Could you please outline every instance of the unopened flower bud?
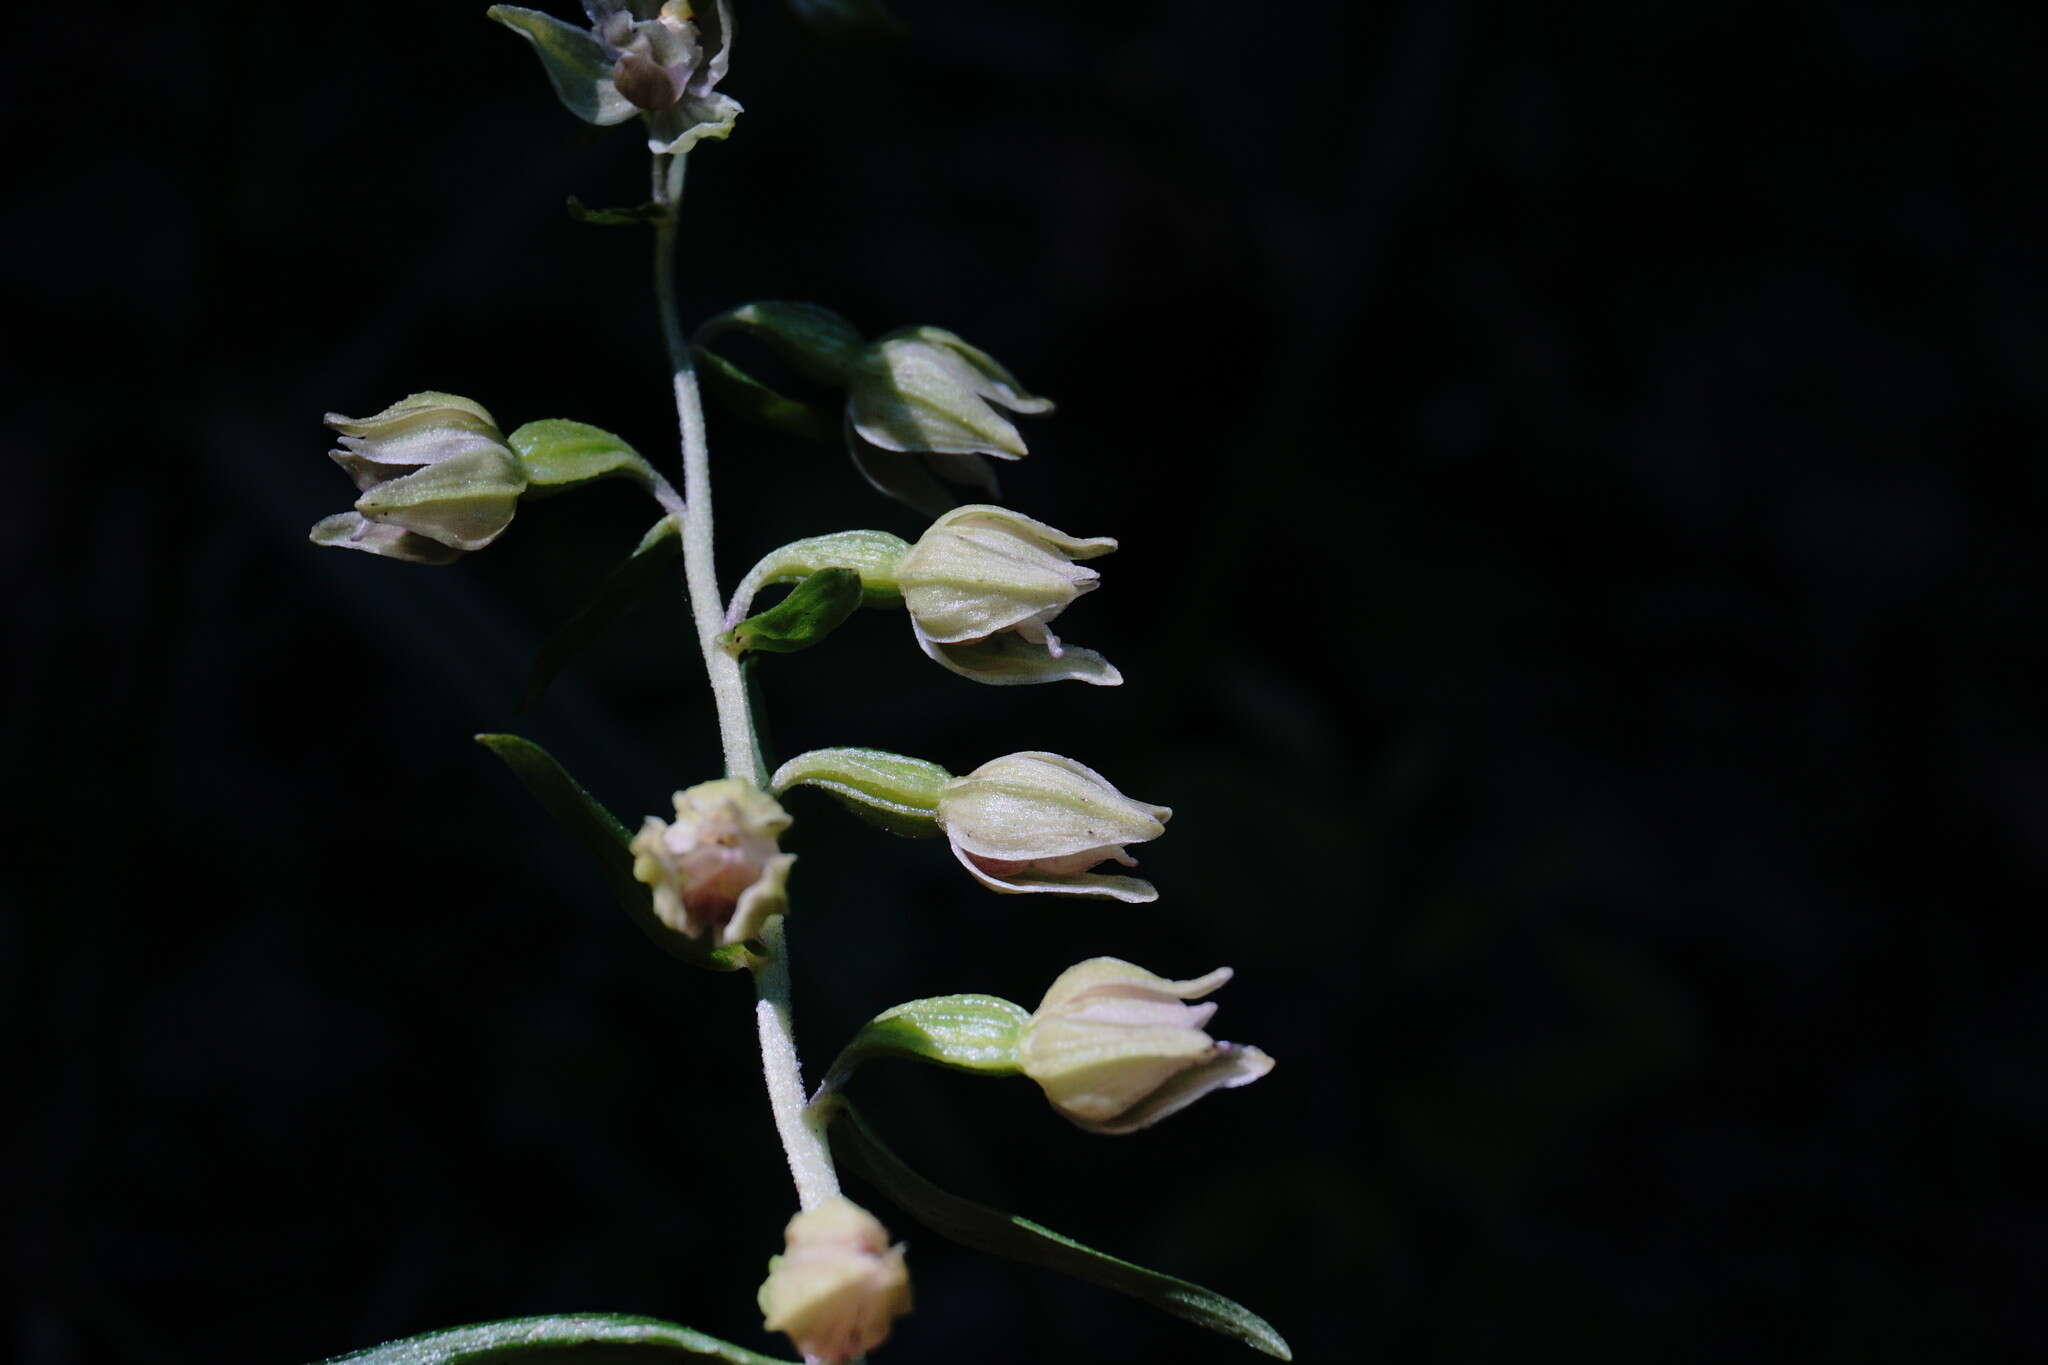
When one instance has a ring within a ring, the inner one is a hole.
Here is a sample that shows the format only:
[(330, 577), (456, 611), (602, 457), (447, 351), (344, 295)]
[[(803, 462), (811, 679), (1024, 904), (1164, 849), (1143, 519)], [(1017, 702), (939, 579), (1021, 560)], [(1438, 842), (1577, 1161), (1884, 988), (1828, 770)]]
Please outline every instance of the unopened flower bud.
[(351, 477), (360, 492), (354, 511), (325, 518), (313, 528), (310, 538), (317, 544), (357, 549), (416, 562), (443, 563), (490, 544), (509, 524), (527, 484), (522, 468), (487, 411), (474, 401), (441, 392), (416, 393), (370, 418), (353, 419), (330, 413), (325, 422), (340, 434), (340, 447), (329, 454)]
[(719, 943), (729, 945), (754, 937), (769, 917), (787, 910), (786, 879), (795, 856), (778, 851), (777, 838), (791, 820), (774, 799), (742, 779), (720, 779), (674, 793), (675, 822), (671, 823), (649, 816), (631, 843), (634, 878), (653, 887), (654, 911), (665, 924), (693, 938), (715, 929)]
[(1048, 752), (1024, 752), (997, 759), (942, 785), (936, 813), (956, 857), (978, 881), (1001, 893), (1048, 892), (1112, 897), (1132, 904), (1156, 900), (1157, 892), (1149, 882), (1124, 876), (1096, 874), (1088, 869), (1107, 860), (1135, 867), (1124, 846), (1159, 837), (1172, 810), (1128, 799), (1096, 772), (1072, 760)]
[(1273, 1060), (1256, 1048), (1215, 1041), (1203, 1030), (1217, 1007), (1183, 1003), (1210, 994), (1231, 978), (1229, 967), (1190, 981), (1172, 982), (1127, 962), (1104, 956), (1073, 966), (1056, 980), (1024, 1028), (1017, 1055), (1023, 1072), (1042, 1087), (1055, 1109), (1080, 1127), (1107, 1134), (1124, 1134), (1152, 1125), (1214, 1090), (1246, 1085), (1271, 1071)]
[(786, 1225), (786, 1253), (770, 1258), (769, 1273), (757, 1296), (767, 1330), (785, 1332), (810, 1365), (839, 1365), (878, 1347), (887, 1337), (894, 1319), (911, 1310), (911, 1291), (902, 1245), (890, 1245), (886, 1229), (870, 1214), (840, 1194), (796, 1216)]
[(921, 649), (947, 669), (980, 682), (1003, 685), (1074, 679), (1099, 685), (1119, 685), (1121, 674), (1095, 651), (1065, 645), (1047, 627), (1078, 597), (1098, 586), (1099, 574), (1074, 562), (1104, 555), (1117, 548), (1114, 538), (1075, 538), (1031, 518), (990, 504), (970, 504), (942, 514), (899, 562), (894, 572)]

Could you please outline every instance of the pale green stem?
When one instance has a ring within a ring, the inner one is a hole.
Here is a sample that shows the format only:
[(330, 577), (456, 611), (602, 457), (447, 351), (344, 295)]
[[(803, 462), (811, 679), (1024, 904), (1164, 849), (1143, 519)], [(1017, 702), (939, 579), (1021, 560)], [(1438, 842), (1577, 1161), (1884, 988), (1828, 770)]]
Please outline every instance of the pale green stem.
[[(684, 479), (681, 519), (684, 569), (691, 612), (715, 701), (727, 773), (765, 787), (769, 776), (761, 760), (738, 660), (720, 645), (723, 613), (716, 582), (708, 447), (696, 376), (678, 313), (675, 284), (676, 210), (682, 189), (684, 158), (656, 158), (653, 175), (656, 199), (669, 209), (657, 226), (655, 276), (662, 330), (669, 354), (681, 439)], [(788, 1160), (802, 1209), (809, 1209), (838, 1193), (837, 1177), (823, 1130), (806, 1116), (804, 1086), (792, 1028), (791, 988), (783, 918), (777, 916), (762, 931), (768, 956), (755, 967), (756, 1013), (764, 1076), (778, 1133)]]
[(785, 1151), (802, 1209), (810, 1209), (840, 1192), (823, 1126), (807, 1111), (803, 1080), (791, 1026), (790, 987), (783, 917), (775, 917), (763, 931), (769, 957), (755, 972), (757, 992), (756, 1014), (764, 1072), (776, 1126)]
[(669, 212), (657, 225), (655, 264), (656, 287), (662, 330), (667, 347), (681, 438), (683, 469), (682, 551), (689, 604), (715, 703), (727, 774), (765, 785), (767, 775), (760, 763), (738, 660), (720, 644), (723, 610), (717, 586), (713, 541), (713, 514), (705, 424), (693, 364), (678, 313), (675, 283), (676, 239), (675, 199), (680, 198), (682, 157), (676, 157), (676, 170), (665, 178), (657, 168), (656, 185), (668, 195)]

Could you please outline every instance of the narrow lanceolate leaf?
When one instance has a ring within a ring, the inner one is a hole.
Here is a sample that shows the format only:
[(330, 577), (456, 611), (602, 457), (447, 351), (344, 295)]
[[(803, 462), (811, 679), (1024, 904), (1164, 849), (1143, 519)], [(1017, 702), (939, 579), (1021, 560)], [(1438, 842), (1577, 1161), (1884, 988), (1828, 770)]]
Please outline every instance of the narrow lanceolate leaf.
[(621, 474), (650, 483), (654, 475), (650, 466), (626, 441), (599, 427), (564, 419), (543, 419), (520, 426), (506, 438), (516, 453), (529, 485), (540, 489), (556, 488)]
[(709, 940), (695, 940), (664, 925), (654, 913), (650, 889), (632, 877), (633, 857), (628, 847), (632, 835), (619, 819), (580, 786), (544, 748), (511, 734), (482, 734), (475, 739), (500, 758), (553, 819), (592, 857), (614, 897), (641, 931), (666, 952), (693, 965), (715, 971), (738, 971), (748, 964), (749, 954), (744, 943), (714, 948)]
[(1160, 1310), (1239, 1341), (1260, 1352), (1282, 1360), (1292, 1360), (1290, 1348), (1269, 1323), (1234, 1301), (1196, 1285), (1107, 1255), (1025, 1219), (954, 1196), (927, 1181), (900, 1161), (845, 1102), (835, 1100), (836, 1112), (831, 1129), (834, 1149), (852, 1168), (877, 1186), (924, 1227), (961, 1245), (1076, 1277), (1136, 1298)]
[(717, 405), (755, 424), (827, 444), (837, 444), (841, 419), (838, 411), (787, 397), (757, 380), (731, 362), (704, 347), (691, 348), (701, 386)]
[(837, 567), (820, 570), (801, 581), (784, 599), (765, 611), (744, 620), (720, 637), (726, 648), (736, 656), (749, 650), (788, 654), (812, 647), (845, 621), (861, 603), (863, 593), (860, 573)]
[(611, 572), (584, 603), (541, 647), (531, 668), (520, 708), (529, 711), (566, 663), (619, 619), (645, 592), (662, 578), (666, 564), (680, 549), (680, 536), (675, 519), (665, 517), (647, 532), (631, 555)]
[(964, 994), (914, 1000), (895, 1006), (870, 1021), (841, 1052), (827, 1073), (824, 1090), (836, 1090), (861, 1063), (878, 1056), (896, 1056), (987, 1075), (1012, 1075), (1020, 1071), (1017, 1055), (1020, 1034), (1031, 1014), (1011, 1001), (984, 995)]
[(771, 789), (778, 797), (794, 786), (809, 785), (827, 791), (859, 817), (903, 837), (932, 837), (941, 832), (936, 813), (939, 793), (952, 774), (938, 764), (883, 750), (847, 747), (807, 751), (784, 763), (771, 778)]
[(729, 1365), (790, 1365), (783, 1361), (739, 1347), (686, 1327), (647, 1317), (618, 1314), (574, 1314), (520, 1318), (446, 1329), (394, 1341), (323, 1361), (321, 1365), (467, 1365), (478, 1362), (572, 1360), (586, 1355), (594, 1361), (616, 1358), (616, 1347), (634, 1347), (633, 1360), (714, 1360)]

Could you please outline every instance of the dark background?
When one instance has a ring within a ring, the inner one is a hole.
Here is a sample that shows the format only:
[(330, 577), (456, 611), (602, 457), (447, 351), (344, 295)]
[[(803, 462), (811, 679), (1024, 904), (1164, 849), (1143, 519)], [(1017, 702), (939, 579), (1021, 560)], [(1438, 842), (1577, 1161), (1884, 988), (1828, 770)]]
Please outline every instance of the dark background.
[[(859, 1086), (871, 1120), (939, 1183), (1242, 1298), (1314, 1360), (1991, 1360), (2042, 1350), (2041, 1025), (2034, 929), (2048, 877), (2048, 729), (2040, 709), (2048, 323), (2040, 265), (2042, 20), (2001, 5), (900, 4), (914, 36), (878, 49), (820, 45), (777, 6), (741, 0), (735, 136), (695, 156), (685, 226), (685, 314), (759, 298), (815, 298), (872, 330), (925, 321), (960, 331), (1059, 401), (1005, 497), (1065, 530), (1124, 542), (1061, 632), (1122, 666), (1123, 688), (977, 689), (917, 657), (902, 619), (866, 613), (819, 650), (765, 668), (776, 749), (873, 743), (965, 768), (1018, 748), (1065, 751), (1178, 814), (1142, 858), (1163, 899), (1140, 908), (987, 896), (934, 843), (900, 844), (796, 794), (798, 1030), (814, 1066), (873, 1011), (911, 996), (985, 990), (1030, 1003), (1069, 962), (1109, 952), (1179, 977), (1232, 964), (1216, 1031), (1267, 1048), (1275, 1073), (1127, 1140), (1067, 1128), (1028, 1086), (880, 1065)], [(533, 651), (654, 515), (621, 486), (534, 504), (491, 551), (442, 570), (311, 550), (304, 529), (350, 499), (318, 420), (433, 386), (476, 396), (505, 421), (579, 417), (672, 459), (672, 419), (646, 285), (646, 234), (574, 225), (560, 202), (636, 203), (645, 186), (635, 133), (589, 131), (555, 106), (530, 51), (469, 4), (38, 8), (14, 17), (3, 73), (17, 158), (3, 195), (8, 715), (4, 981), (15, 1074), (1, 1175), (12, 1356), (24, 1362), (297, 1362), (453, 1322), (577, 1308), (655, 1313), (768, 1350), (751, 1298), (793, 1202), (759, 1088), (744, 978), (692, 974), (649, 948), (471, 732), (531, 734), (631, 821), (716, 767), (713, 727), (675, 592), (656, 593), (525, 715), (516, 706)], [(1250, 1360), (1249, 1355), (1106, 1292), (956, 1250), (855, 1186), (910, 1245), (919, 1301), (885, 1361)], [(921, 523), (866, 491), (841, 455), (713, 416), (724, 573), (798, 534)]]

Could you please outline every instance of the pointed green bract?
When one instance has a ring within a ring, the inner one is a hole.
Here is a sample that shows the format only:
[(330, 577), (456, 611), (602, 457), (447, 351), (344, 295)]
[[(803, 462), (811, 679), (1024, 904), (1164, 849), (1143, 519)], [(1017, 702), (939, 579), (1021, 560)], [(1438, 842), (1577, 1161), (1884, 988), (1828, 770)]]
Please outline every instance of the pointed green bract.
[(843, 1100), (836, 1100), (831, 1135), (835, 1152), (926, 1228), (961, 1245), (1065, 1274), (1129, 1295), (1159, 1310), (1234, 1339), (1271, 1357), (1291, 1361), (1291, 1349), (1270, 1324), (1238, 1303), (1205, 1288), (1110, 1256), (1020, 1217), (962, 1199), (935, 1186), (904, 1164)]
[(532, 665), (520, 709), (529, 711), (570, 658), (593, 641), (629, 609), (645, 590), (661, 579), (667, 562), (680, 551), (680, 533), (674, 518), (664, 517), (645, 534), (636, 549), (604, 579), (586, 602), (543, 644)]
[(689, 964), (715, 971), (737, 971), (748, 965), (750, 955), (745, 943), (717, 948), (665, 926), (655, 914), (648, 888), (633, 877), (632, 835), (618, 818), (580, 786), (552, 756), (533, 742), (511, 734), (482, 734), (474, 738), (501, 759), (553, 819), (596, 861), (610, 891), (631, 919), (658, 947)]
[(783, 764), (771, 778), (770, 789), (779, 796), (796, 785), (815, 786), (831, 794), (856, 815), (893, 833), (906, 837), (932, 837), (942, 832), (936, 813), (940, 792), (953, 775), (935, 763), (877, 749), (835, 748), (805, 752)]
[(866, 1024), (832, 1064), (822, 1089), (834, 1091), (862, 1063), (876, 1056), (895, 1056), (986, 1075), (1019, 1074), (1018, 1046), (1030, 1013), (1011, 1001), (987, 995), (964, 994), (914, 1000), (892, 1007)]
[(529, 484), (539, 488), (558, 488), (610, 476), (626, 476), (650, 484), (654, 473), (645, 460), (627, 443), (610, 432), (588, 424), (562, 419), (543, 419), (520, 426), (507, 437)]
[(793, 653), (813, 646), (844, 622), (862, 602), (862, 577), (853, 570), (835, 567), (823, 569), (802, 580), (780, 603), (739, 623), (721, 637), (727, 649), (736, 655), (752, 650), (776, 653)]
[(634, 1358), (710, 1360), (732, 1365), (791, 1365), (785, 1361), (760, 1354), (679, 1325), (652, 1318), (621, 1314), (567, 1314), (511, 1319), (439, 1330), (330, 1358), (318, 1365), (463, 1365), (544, 1357), (556, 1360), (581, 1348), (625, 1347), (638, 1347)]

